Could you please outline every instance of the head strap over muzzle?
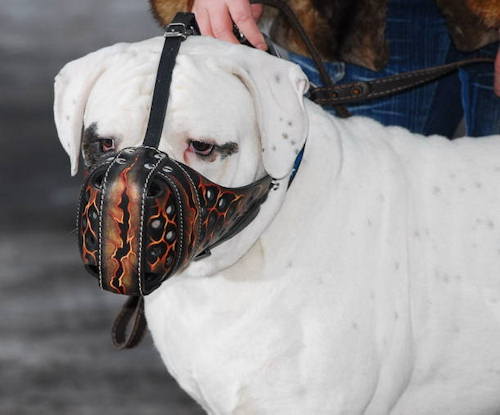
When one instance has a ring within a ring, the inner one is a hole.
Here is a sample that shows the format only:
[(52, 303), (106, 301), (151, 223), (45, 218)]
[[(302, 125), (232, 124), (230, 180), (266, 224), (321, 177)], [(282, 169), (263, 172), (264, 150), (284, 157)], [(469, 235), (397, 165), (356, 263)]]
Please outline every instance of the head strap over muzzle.
[(186, 165), (172, 159), (158, 148), (163, 128), (175, 60), (181, 43), (187, 36), (200, 34), (192, 13), (179, 13), (166, 30), (165, 41), (159, 64), (148, 125), (143, 146), (126, 148), (115, 155), (102, 160), (93, 167), (84, 184), (81, 195), (78, 220), (80, 248), (83, 262), (90, 273), (97, 277), (102, 288), (116, 293), (130, 295), (148, 295), (169, 277), (186, 267), (193, 260), (200, 259), (210, 254), (210, 249), (234, 236), (248, 225), (257, 215), (261, 205), (266, 199), (272, 183), (271, 177), (267, 175), (259, 180), (241, 188), (226, 188), (211, 181)]

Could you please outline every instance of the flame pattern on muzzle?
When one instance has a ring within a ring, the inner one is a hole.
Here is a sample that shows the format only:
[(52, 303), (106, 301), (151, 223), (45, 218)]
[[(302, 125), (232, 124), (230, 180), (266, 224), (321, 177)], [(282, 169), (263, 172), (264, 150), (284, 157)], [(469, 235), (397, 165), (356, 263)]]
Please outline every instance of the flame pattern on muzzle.
[(238, 188), (227, 188), (216, 184), (189, 167), (168, 157), (168, 155), (154, 148), (141, 146), (136, 148), (127, 148), (95, 165), (84, 182), (81, 193), (78, 218), (80, 252), (86, 269), (99, 280), (101, 288), (116, 293), (128, 295), (148, 295), (169, 277), (186, 267), (192, 260), (204, 254), (209, 249), (233, 236), (254, 219), (267, 196), (272, 183), (271, 177), (267, 176), (247, 186)]

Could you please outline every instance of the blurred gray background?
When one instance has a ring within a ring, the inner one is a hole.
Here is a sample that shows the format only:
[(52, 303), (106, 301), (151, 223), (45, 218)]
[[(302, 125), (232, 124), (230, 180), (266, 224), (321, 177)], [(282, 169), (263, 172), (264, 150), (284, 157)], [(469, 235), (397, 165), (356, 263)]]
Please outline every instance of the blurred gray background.
[(110, 341), (110, 325), (124, 298), (99, 291), (94, 280), (83, 271), (78, 255), (74, 224), (78, 191), (81, 178), (70, 178), (68, 161), (58, 141), (52, 117), (53, 77), (65, 63), (92, 51), (117, 42), (141, 40), (162, 33), (151, 17), (147, 0), (0, 0), (0, 318), (0, 415), (35, 414), (108, 415), (202, 414), (201, 410), (179, 388), (166, 371), (149, 337), (134, 351), (114, 351)]

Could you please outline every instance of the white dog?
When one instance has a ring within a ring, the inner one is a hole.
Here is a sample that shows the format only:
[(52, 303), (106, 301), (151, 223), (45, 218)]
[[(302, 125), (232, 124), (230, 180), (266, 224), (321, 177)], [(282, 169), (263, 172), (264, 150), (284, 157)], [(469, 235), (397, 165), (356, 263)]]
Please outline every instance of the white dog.
[[(249, 184), (267, 172), (282, 184), (270, 194), (257, 218), (244, 231), (215, 249), (212, 256), (193, 264), (145, 298), (147, 319), (156, 345), (171, 375), (209, 414), (500, 414), (500, 136), (450, 141), (442, 137), (422, 137), (397, 127), (385, 127), (367, 118), (356, 117), (345, 120), (334, 118), (303, 96), (309, 84), (299, 67), (256, 50), (201, 37), (192, 38), (184, 42), (175, 67), (171, 96), (160, 149), (225, 187)], [(68, 64), (56, 78), (55, 115), (60, 139), (71, 160), (73, 174), (77, 171), (82, 128), (101, 138), (113, 138), (118, 149), (142, 144), (162, 42), (161, 37), (134, 44), (119, 44), (96, 52)], [(296, 155), (306, 142), (304, 157), (294, 182), (287, 191), (287, 183)], [(213, 144), (209, 154), (195, 150), (192, 140)]]

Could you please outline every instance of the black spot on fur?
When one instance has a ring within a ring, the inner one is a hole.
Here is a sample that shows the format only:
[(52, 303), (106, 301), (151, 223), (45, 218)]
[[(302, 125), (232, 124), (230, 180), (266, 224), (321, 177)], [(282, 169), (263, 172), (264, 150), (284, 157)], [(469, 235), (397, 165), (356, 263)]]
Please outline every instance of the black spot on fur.
[(220, 145), (216, 145), (215, 148), (221, 155), (222, 160), (223, 159), (236, 153), (239, 151), (239, 147), (237, 143), (233, 142), (227, 142), (227, 143)]
[(86, 167), (89, 167), (97, 162), (104, 154), (109, 155), (115, 149), (116, 141), (114, 137), (102, 137), (97, 132), (97, 123), (95, 122), (84, 129), (82, 135), (82, 146), (84, 163)]

